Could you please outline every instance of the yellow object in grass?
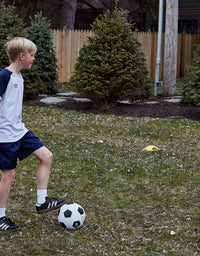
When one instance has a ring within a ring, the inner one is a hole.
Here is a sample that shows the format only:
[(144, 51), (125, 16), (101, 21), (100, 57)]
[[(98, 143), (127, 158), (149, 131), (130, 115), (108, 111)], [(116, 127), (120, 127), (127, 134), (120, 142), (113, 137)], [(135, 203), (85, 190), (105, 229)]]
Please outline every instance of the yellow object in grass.
[(150, 145), (146, 147), (142, 150), (149, 151), (154, 151), (161, 150), (159, 148), (153, 145)]

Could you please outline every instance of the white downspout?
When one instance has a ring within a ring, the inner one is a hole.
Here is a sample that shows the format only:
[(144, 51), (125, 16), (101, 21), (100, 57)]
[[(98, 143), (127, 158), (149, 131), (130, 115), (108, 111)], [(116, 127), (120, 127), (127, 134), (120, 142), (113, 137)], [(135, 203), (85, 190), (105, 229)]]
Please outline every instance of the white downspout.
[(159, 0), (159, 16), (158, 33), (158, 37), (157, 50), (156, 67), (155, 81), (154, 88), (154, 96), (157, 96), (158, 94), (158, 85), (161, 84), (162, 86), (162, 81), (159, 81), (160, 72), (161, 58), (161, 54), (162, 40), (162, 36), (163, 18), (163, 0)]

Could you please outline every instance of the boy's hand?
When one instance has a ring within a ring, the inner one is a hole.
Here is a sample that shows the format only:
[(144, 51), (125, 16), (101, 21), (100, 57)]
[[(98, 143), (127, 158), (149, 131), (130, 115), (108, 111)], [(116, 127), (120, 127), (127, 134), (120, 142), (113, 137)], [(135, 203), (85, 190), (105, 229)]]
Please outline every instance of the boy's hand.
[(0, 95), (0, 101), (2, 101), (2, 97)]

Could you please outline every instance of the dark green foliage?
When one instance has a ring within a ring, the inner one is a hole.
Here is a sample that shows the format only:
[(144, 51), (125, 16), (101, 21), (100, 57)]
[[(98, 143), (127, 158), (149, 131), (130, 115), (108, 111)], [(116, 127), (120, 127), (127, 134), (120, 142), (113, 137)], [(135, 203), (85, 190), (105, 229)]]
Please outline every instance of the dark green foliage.
[(8, 5), (7, 7), (3, 1), (1, 4), (0, 2), (0, 69), (2, 69), (8, 66), (9, 64), (9, 60), (4, 46), (8, 39), (17, 36), (24, 36), (25, 32), (23, 28), (22, 21), (14, 12), (15, 12), (15, 7), (12, 5)]
[(198, 105), (200, 104), (200, 45), (198, 45), (193, 58), (189, 67), (188, 73), (187, 74), (185, 83), (183, 87), (183, 96), (182, 101)]
[(34, 16), (34, 19), (31, 20), (31, 26), (27, 28), (27, 38), (33, 41), (37, 46), (37, 51), (35, 56), (35, 60), (32, 69), (24, 72), (24, 77), (26, 81), (25, 86), (25, 98), (34, 98), (40, 93), (49, 93), (49, 94), (57, 92), (57, 81), (58, 77), (57, 72), (57, 62), (56, 55), (54, 50), (49, 21), (39, 13)]
[(82, 48), (77, 62), (75, 66), (75, 71), (70, 81), (71, 86), (79, 93), (83, 96), (90, 98), (94, 102), (104, 105), (117, 103), (117, 101), (128, 97), (133, 100), (150, 96), (150, 87), (151, 83), (145, 63), (144, 55), (140, 49), (140, 44), (134, 36), (129, 23), (127, 23), (126, 18), (121, 12), (116, 10), (113, 12), (108, 12), (96, 19), (92, 26), (95, 36), (88, 38), (89, 43)]

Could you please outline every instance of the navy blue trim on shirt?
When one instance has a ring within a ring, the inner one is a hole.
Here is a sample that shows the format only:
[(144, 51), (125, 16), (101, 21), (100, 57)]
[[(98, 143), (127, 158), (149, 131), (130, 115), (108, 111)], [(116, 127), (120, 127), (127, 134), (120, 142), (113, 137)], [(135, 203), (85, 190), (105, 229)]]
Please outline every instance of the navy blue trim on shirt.
[(12, 72), (7, 69), (4, 69), (0, 71), (0, 96), (2, 97), (5, 92), (7, 88), (7, 86), (10, 80), (10, 75), (11, 77)]

